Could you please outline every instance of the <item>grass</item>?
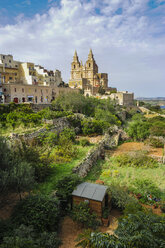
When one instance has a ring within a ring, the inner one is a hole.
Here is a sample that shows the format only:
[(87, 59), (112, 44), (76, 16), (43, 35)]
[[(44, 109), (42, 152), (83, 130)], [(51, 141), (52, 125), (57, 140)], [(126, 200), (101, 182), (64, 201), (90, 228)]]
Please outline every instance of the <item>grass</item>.
[[(139, 190), (139, 191), (143, 190), (139, 186), (135, 189), (135, 185), (137, 181), (139, 181), (143, 180), (143, 181), (147, 180), (158, 189), (159, 194), (162, 200), (165, 200), (165, 165), (161, 164), (159, 164), (157, 168), (145, 168), (123, 167), (118, 167), (114, 162), (114, 158), (107, 158), (107, 160), (105, 161), (99, 161), (91, 170), (86, 179), (87, 180), (92, 182), (98, 180), (103, 180), (106, 185), (117, 184), (125, 187), (130, 191), (134, 190)], [(137, 192), (140, 193), (142, 192)]]
[(58, 180), (71, 173), (73, 168), (77, 166), (83, 159), (87, 154), (93, 147), (93, 145), (83, 147), (79, 145), (75, 145), (76, 148), (78, 148), (78, 156), (75, 158), (70, 162), (62, 164), (52, 164), (53, 168), (52, 174), (50, 175), (44, 183), (38, 185), (35, 190), (39, 191), (44, 194), (48, 194), (55, 190), (55, 186)]
[(12, 127), (2, 128), (1, 126), (0, 131), (0, 135), (7, 137), (11, 135), (11, 133), (18, 134), (23, 134), (27, 133), (26, 134), (34, 132), (42, 128), (45, 128), (49, 125), (45, 124), (41, 124), (43, 125), (30, 127), (25, 127), (22, 125), (21, 124), (18, 128), (17, 126), (14, 130)]

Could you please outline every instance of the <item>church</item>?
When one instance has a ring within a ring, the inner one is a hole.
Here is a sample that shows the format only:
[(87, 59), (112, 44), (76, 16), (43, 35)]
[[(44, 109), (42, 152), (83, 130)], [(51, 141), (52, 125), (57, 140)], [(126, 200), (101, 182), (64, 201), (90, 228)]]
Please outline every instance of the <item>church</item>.
[(80, 63), (76, 50), (73, 57), (73, 61), (71, 64), (71, 77), (69, 81), (69, 87), (72, 88), (76, 88), (81, 89), (84, 91), (84, 95), (89, 96), (98, 94), (100, 89), (102, 89), (106, 92), (112, 92), (117, 91), (116, 88), (112, 88), (108, 87), (108, 74), (106, 73), (98, 73), (98, 67), (96, 63), (91, 48), (86, 62), (83, 66), (82, 60)]

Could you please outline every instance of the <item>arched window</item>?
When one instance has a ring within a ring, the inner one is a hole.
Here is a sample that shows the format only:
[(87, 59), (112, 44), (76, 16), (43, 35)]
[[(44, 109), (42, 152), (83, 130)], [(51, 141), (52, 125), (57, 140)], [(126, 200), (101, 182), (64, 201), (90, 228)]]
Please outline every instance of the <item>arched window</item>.
[(75, 64), (74, 66), (74, 70), (76, 68)]
[(89, 64), (89, 68), (91, 66), (90, 62)]

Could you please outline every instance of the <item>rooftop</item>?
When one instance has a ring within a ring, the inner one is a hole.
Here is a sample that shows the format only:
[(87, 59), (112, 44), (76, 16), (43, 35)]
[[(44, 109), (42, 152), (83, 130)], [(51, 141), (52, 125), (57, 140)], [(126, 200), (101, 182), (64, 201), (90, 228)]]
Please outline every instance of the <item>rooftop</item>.
[(102, 185), (89, 183), (85, 182), (77, 186), (77, 187), (72, 193), (73, 196), (78, 196), (80, 197), (89, 199), (97, 201), (101, 201), (103, 200), (106, 193), (107, 187)]

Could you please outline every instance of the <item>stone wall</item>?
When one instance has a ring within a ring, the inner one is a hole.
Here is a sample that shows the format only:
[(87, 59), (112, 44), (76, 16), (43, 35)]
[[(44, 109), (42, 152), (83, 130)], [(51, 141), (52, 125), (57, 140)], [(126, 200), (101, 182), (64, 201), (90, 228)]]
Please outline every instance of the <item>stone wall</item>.
[(93, 166), (97, 161), (99, 159), (104, 157), (105, 149), (109, 149), (117, 146), (120, 138), (120, 131), (117, 131), (117, 134), (116, 132), (110, 135), (109, 134), (105, 134), (105, 135), (103, 138), (94, 149), (92, 149), (78, 166), (74, 168), (73, 169), (72, 171), (77, 174), (81, 177), (85, 177)]
[(35, 138), (39, 136), (39, 135), (49, 131), (50, 132), (55, 132), (59, 133), (63, 131), (64, 128), (70, 128), (70, 125), (66, 117), (60, 117), (62, 118), (58, 118), (54, 119), (52, 124), (53, 124), (50, 129), (44, 128), (42, 128), (38, 130), (31, 133), (19, 134), (12, 133), (12, 136), (11, 134), (10, 138), (15, 139), (23, 138), (24, 139), (28, 141), (30, 141)]

